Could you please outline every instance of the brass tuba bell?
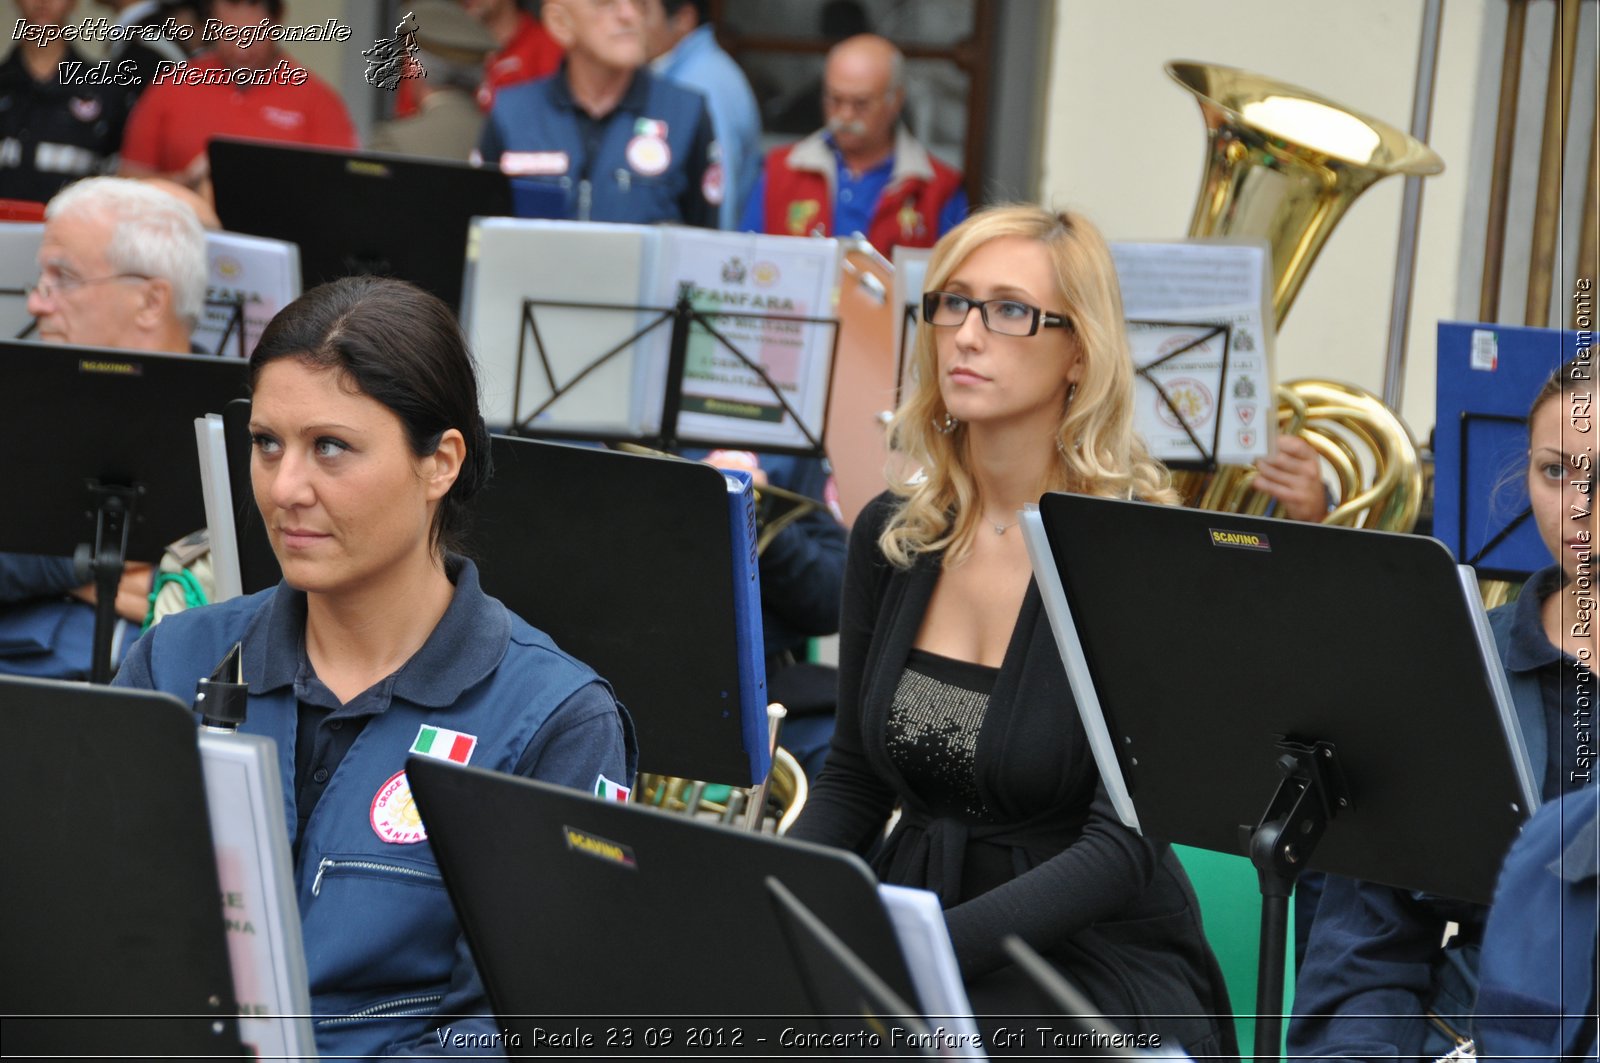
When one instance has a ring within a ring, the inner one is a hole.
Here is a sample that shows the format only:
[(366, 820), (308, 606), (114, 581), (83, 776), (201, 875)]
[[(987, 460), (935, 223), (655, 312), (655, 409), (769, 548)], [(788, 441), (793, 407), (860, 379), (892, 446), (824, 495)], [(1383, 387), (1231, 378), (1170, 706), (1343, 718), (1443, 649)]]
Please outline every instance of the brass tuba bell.
[[(1443, 171), (1443, 161), (1430, 148), (1403, 131), (1282, 81), (1222, 65), (1177, 61), (1166, 64), (1167, 74), (1196, 97), (1207, 127), (1206, 163), (1189, 235), (1262, 237), (1269, 243), (1273, 275), (1272, 309), (1280, 326), (1329, 234), (1356, 197), (1388, 174), (1431, 175)], [(1411, 434), (1399, 417), (1365, 392), (1341, 384), (1301, 381), (1332, 414), (1326, 433), (1304, 429), (1306, 398), (1297, 386), (1279, 387), (1280, 417), (1288, 431), (1303, 435), (1334, 469), (1341, 491), (1331, 520), (1406, 532), (1415, 523), (1421, 478)], [(1212, 474), (1175, 471), (1174, 482), (1190, 506), (1239, 512), (1265, 512), (1266, 500), (1250, 490), (1254, 469), (1225, 465)], [(1341, 434), (1355, 441), (1367, 455), (1362, 461)], [(1344, 402), (1330, 399), (1330, 389), (1346, 389)], [(1369, 477), (1352, 475), (1364, 467)]]
[(1441, 173), (1444, 164), (1435, 152), (1403, 131), (1284, 82), (1230, 67), (1176, 60), (1165, 65), (1169, 75), (1196, 97), (1208, 130), (1207, 158), (1199, 196), (1190, 226), (1190, 236), (1237, 235), (1265, 237), (1270, 245), (1274, 276), (1273, 307), (1280, 326), (1326, 238), (1354, 200), (1377, 180), (1394, 173), (1422, 176)]

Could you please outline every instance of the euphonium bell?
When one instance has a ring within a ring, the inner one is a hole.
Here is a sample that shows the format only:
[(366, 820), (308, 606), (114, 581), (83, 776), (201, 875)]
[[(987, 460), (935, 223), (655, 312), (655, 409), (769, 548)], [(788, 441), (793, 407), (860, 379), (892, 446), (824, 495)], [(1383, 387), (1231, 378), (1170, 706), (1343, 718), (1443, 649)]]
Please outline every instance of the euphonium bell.
[(1241, 235), (1265, 237), (1270, 243), (1274, 276), (1273, 307), (1280, 325), (1328, 235), (1356, 197), (1380, 178), (1395, 173), (1423, 176), (1441, 173), (1444, 164), (1437, 154), (1407, 133), (1284, 82), (1225, 66), (1175, 60), (1165, 66), (1170, 76), (1195, 95), (1208, 129), (1208, 154), (1199, 197), (1190, 227), (1190, 236)]

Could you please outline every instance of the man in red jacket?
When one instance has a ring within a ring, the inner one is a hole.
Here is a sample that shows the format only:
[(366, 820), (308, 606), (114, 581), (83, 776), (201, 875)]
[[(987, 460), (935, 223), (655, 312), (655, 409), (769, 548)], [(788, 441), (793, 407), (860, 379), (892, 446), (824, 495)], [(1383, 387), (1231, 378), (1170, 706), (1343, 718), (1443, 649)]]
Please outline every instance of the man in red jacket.
[(827, 126), (796, 144), (770, 152), (743, 216), (743, 230), (789, 235), (864, 235), (886, 256), (894, 246), (931, 247), (941, 235), (965, 218), (969, 206), (959, 171), (934, 158), (898, 121), (905, 99), (902, 82), (903, 56), (887, 39), (865, 33), (842, 41), (830, 51), (825, 66), (822, 103)]

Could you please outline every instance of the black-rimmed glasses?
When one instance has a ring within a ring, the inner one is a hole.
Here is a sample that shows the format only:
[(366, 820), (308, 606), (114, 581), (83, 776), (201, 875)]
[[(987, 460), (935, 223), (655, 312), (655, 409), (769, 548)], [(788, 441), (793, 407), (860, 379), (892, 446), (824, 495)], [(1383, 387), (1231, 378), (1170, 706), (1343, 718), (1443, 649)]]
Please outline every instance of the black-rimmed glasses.
[(1021, 337), (1033, 336), (1041, 328), (1073, 328), (1070, 319), (1014, 299), (975, 300), (952, 292), (933, 291), (925, 293), (922, 300), (923, 320), (932, 325), (942, 327), (958, 327), (964, 324), (972, 309), (977, 308), (986, 329), (997, 334)]

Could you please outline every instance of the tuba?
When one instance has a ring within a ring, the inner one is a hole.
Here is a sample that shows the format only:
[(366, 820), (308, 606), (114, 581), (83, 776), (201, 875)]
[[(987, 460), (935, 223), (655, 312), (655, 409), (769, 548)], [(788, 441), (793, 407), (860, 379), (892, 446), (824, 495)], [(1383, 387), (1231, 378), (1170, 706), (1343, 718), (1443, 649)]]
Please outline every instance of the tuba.
[[(1423, 176), (1442, 172), (1443, 162), (1435, 152), (1403, 131), (1287, 83), (1230, 67), (1177, 60), (1166, 65), (1167, 74), (1195, 96), (1207, 127), (1206, 161), (1189, 236), (1260, 236), (1268, 241), (1272, 262), (1272, 305), (1280, 327), (1327, 237), (1358, 195), (1390, 173)], [(1408, 531), (1415, 521), (1421, 479), (1411, 434), (1397, 415), (1359, 389), (1350, 389), (1345, 401), (1328, 402), (1328, 382), (1318, 382), (1319, 403), (1338, 412), (1332, 422), (1345, 426), (1308, 440), (1334, 468), (1340, 488), (1339, 522)], [(1187, 504), (1202, 508), (1265, 509), (1265, 501), (1250, 501), (1253, 469), (1224, 465), (1214, 474), (1176, 471), (1174, 479)], [(1305, 400), (1292, 386), (1279, 388), (1280, 421), (1297, 434), (1305, 422)], [(1353, 448), (1365, 439), (1381, 440), (1385, 453), (1358, 461), (1365, 475), (1352, 477)], [(1393, 505), (1375, 485), (1410, 496)], [(1361, 502), (1356, 513), (1346, 503)]]

